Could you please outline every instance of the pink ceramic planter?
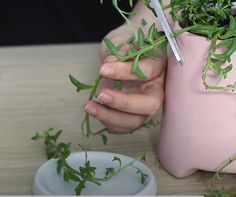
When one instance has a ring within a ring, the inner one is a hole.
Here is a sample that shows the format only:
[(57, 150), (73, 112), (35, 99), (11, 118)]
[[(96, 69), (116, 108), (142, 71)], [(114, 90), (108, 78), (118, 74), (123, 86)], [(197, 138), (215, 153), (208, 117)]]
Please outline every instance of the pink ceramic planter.
[[(197, 36), (186, 32), (178, 36), (177, 40), (184, 57), (185, 62), (182, 67), (176, 60), (172, 52), (170, 52), (168, 64), (165, 91), (165, 100), (160, 135), (159, 139), (158, 156), (163, 167), (171, 174), (176, 177), (184, 177), (193, 173), (197, 170), (216, 171), (220, 165), (236, 154), (236, 93), (232, 93), (219, 91), (206, 90), (202, 82), (201, 76), (206, 60), (210, 45), (210, 41), (203, 37)], [(222, 84), (233, 84), (236, 80), (236, 52), (231, 58), (231, 62), (234, 67), (226, 79)], [(227, 167), (227, 171), (231, 173), (236, 173), (236, 162)], [(208, 79), (209, 84), (214, 84), (214, 77)]]

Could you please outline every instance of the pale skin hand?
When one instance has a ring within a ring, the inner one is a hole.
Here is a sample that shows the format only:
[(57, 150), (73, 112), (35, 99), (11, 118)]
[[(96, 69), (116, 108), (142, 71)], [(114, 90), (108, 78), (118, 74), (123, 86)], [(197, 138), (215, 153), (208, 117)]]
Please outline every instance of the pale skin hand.
[[(97, 101), (90, 101), (85, 104), (85, 111), (100, 121), (110, 132), (117, 133), (128, 133), (139, 126), (151, 115), (155, 115), (161, 107), (164, 99), (164, 90), (163, 90), (165, 71), (166, 59), (163, 57), (159, 59), (147, 58), (140, 60), (139, 64), (142, 71), (148, 79), (144, 81), (132, 74), (130, 72), (132, 66), (132, 62), (118, 62), (116, 58), (112, 56), (107, 56), (106, 48), (103, 43), (101, 46), (101, 56), (102, 62), (99, 74), (107, 79), (105, 84), (109, 84), (101, 89), (98, 94)], [(108, 34), (108, 36), (114, 43), (122, 43), (130, 37), (131, 33), (126, 24), (125, 24)], [(156, 19), (152, 16), (152, 12), (147, 14), (148, 11), (138, 3), (135, 9), (140, 13), (146, 12), (145, 18), (148, 18), (150, 23)], [(110, 85), (114, 83), (114, 79), (122, 80), (122, 89), (119, 90)], [(141, 20), (140, 16), (132, 19), (134, 23)], [(111, 108), (104, 107), (103, 104), (109, 105)], [(125, 45), (122, 49), (124, 53), (126, 49)]]

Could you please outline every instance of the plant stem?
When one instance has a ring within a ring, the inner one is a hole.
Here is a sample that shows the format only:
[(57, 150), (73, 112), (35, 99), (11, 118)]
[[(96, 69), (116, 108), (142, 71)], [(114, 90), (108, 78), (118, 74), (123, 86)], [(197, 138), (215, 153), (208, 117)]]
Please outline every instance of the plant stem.
[(136, 29), (130, 21), (126, 16), (124, 13), (126, 13), (120, 9), (118, 5), (118, 0), (113, 0), (113, 5), (115, 8), (123, 18), (126, 22), (130, 29), (132, 29), (132, 30), (135, 34), (136, 30)]
[[(216, 170), (218, 171), (211, 177), (210, 182), (210, 189), (213, 190), (216, 188), (216, 181), (218, 180), (222, 180), (222, 177), (220, 177), (220, 173), (223, 173), (223, 170), (227, 167), (233, 162), (236, 161), (236, 156), (232, 158), (231, 158), (218, 169), (220, 170)], [(234, 193), (236, 193), (235, 191)]]
[[(142, 49), (131, 54), (119, 57), (119, 61), (122, 61), (123, 62), (131, 59), (137, 56), (139, 56), (146, 53), (147, 52), (155, 48), (159, 45), (162, 44), (162, 43), (167, 41), (167, 39), (165, 35), (162, 36), (153, 43), (153, 44), (143, 48), (144, 49)], [(174, 32), (172, 36), (175, 37), (179, 35), (184, 32), (188, 31), (192, 29), (197, 28), (197, 27), (195, 24), (194, 26), (190, 26), (182, 29), (180, 29)]]
[(175, 31), (176, 32), (173, 32), (172, 36), (175, 37), (185, 32), (187, 32), (193, 29), (199, 28), (198, 27), (198, 25), (193, 25), (191, 26), (190, 26), (183, 28), (180, 29)]
[(69, 165), (65, 159), (62, 159), (63, 164), (64, 166), (72, 171), (79, 176), (81, 176), (81, 173), (80, 173)]
[(161, 37), (155, 42), (151, 45), (144, 48), (131, 54), (123, 56), (119, 58), (119, 61), (124, 62), (133, 58), (137, 56), (139, 56), (146, 53), (147, 52), (153, 49), (167, 40), (166, 37), (167, 36), (163, 36)]
[(102, 181), (107, 181), (114, 176), (117, 175), (117, 174), (130, 166), (134, 165), (132, 164), (137, 160), (133, 160), (133, 161), (122, 167), (121, 167), (116, 171), (109, 176), (108, 176), (101, 178), (95, 178), (95, 180)]
[(90, 100), (92, 100), (100, 83), (100, 82), (103, 77), (100, 75), (98, 77), (97, 75), (97, 79), (96, 77), (94, 84), (93, 83), (93, 87), (90, 94), (89, 99)]
[(104, 128), (98, 131), (93, 133), (94, 136), (102, 133), (108, 130), (107, 128)]
[(210, 67), (210, 65), (212, 53), (213, 48), (211, 47), (209, 50), (207, 58), (207, 62), (202, 73), (202, 77), (203, 83), (207, 90), (209, 87), (209, 86), (206, 81), (206, 77), (209, 69)]
[(212, 86), (208, 85), (208, 84), (206, 80), (207, 74), (210, 69), (212, 61), (211, 63), (211, 60), (212, 56), (214, 53), (216, 49), (216, 45), (218, 36), (218, 33), (213, 39), (211, 43), (211, 44), (208, 54), (207, 58), (207, 62), (202, 73), (202, 79), (203, 83), (206, 88), (206, 89), (211, 90), (219, 90), (230, 91), (234, 92), (236, 90), (235, 83), (234, 85), (222, 86), (216, 86), (218, 85)]
[[(90, 126), (90, 122), (89, 115), (87, 112), (85, 115), (84, 121), (82, 123), (81, 127), (83, 136), (89, 137), (89, 135), (93, 133), (91, 130)], [(91, 90), (90, 95), (88, 101), (92, 100), (96, 93), (96, 91), (103, 77), (100, 74), (96, 79)]]

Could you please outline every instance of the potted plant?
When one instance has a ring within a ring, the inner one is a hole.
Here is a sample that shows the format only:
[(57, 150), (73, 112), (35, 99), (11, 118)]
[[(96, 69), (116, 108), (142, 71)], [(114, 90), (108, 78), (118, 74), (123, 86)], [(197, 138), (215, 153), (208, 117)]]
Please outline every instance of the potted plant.
[[(233, 5), (233, 1), (229, 0), (172, 0), (169, 5), (163, 5), (163, 9), (168, 9), (175, 23), (173, 36), (175, 36), (179, 44), (184, 58), (184, 62), (183, 67), (178, 63), (170, 50), (166, 76), (165, 97), (165, 101), (159, 141), (158, 156), (164, 168), (176, 177), (183, 177), (191, 174), (198, 169), (212, 171), (216, 171), (219, 166), (227, 160), (235, 155), (234, 141), (236, 137), (234, 122), (235, 118), (235, 95), (236, 85), (234, 64), (236, 63), (236, 18), (232, 9)], [(134, 62), (133, 67), (131, 72), (144, 79), (145, 77), (138, 65), (138, 60), (143, 57), (152, 56), (155, 49), (161, 48), (164, 53), (165, 49), (166, 38), (152, 25), (149, 29), (148, 34), (144, 35), (141, 27), (138, 29), (137, 38), (129, 41), (130, 48), (126, 56), (121, 57), (113, 44), (108, 40), (105, 41), (112, 54), (117, 56), (122, 62), (133, 58)], [(232, 165), (226, 170), (229, 172), (236, 172), (236, 165)], [(143, 0), (144, 4), (152, 9), (147, 0)]]
[[(163, 5), (163, 9), (170, 13), (174, 22), (173, 30), (173, 34), (176, 38), (184, 57), (184, 63), (182, 66), (176, 60), (172, 52), (168, 53), (168, 63), (166, 76), (165, 93), (165, 99), (159, 139), (158, 156), (163, 167), (171, 174), (176, 177), (184, 177), (193, 173), (199, 169), (209, 171), (236, 173), (236, 163), (234, 163), (236, 151), (234, 144), (236, 138), (235, 113), (236, 104), (235, 100), (236, 80), (236, 70), (234, 67), (236, 63), (236, 19), (234, 7), (236, 2), (229, 0), (171, 0), (170, 5)], [(125, 56), (120, 56), (117, 48), (108, 40), (104, 40), (113, 55), (117, 56), (120, 61), (134, 60), (133, 67), (131, 72), (145, 80), (145, 76), (139, 67), (138, 60), (147, 56), (155, 56), (154, 49), (161, 49), (165, 54), (166, 38), (152, 24), (145, 36), (141, 27), (137, 31), (135, 40), (133, 36), (129, 41), (130, 48)], [(143, 0), (143, 3), (152, 10), (148, 0)]]
[[(236, 18), (232, 11), (232, 1), (225, 0), (215, 1), (192, 1), (186, 0), (184, 1), (172, 0), (170, 5), (172, 18), (176, 22), (174, 29), (188, 30), (176, 37), (185, 60), (184, 66), (180, 66), (171, 53), (169, 56), (166, 79), (165, 93), (166, 93), (160, 137), (160, 141), (158, 151), (158, 155), (163, 166), (173, 175), (177, 177), (184, 177), (189, 175), (199, 169), (210, 171), (217, 171), (220, 165), (234, 156), (236, 152), (234, 144), (234, 139), (236, 139), (236, 127), (234, 126), (236, 105), (235, 101), (236, 53)], [(227, 172), (236, 172), (236, 163), (227, 168)]]

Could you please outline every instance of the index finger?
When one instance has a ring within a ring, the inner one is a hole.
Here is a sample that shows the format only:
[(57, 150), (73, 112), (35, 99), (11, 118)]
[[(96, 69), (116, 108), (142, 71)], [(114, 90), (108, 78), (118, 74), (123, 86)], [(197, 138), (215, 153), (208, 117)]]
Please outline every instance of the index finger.
[[(100, 74), (104, 77), (112, 79), (121, 80), (144, 80), (139, 77), (131, 72), (132, 67), (133, 65), (133, 61), (124, 62), (112, 61), (108, 61), (101, 65)], [(144, 75), (146, 76), (147, 80), (153, 79), (161, 75), (162, 72), (165, 67), (166, 63), (166, 59), (164, 57), (159, 59), (149, 58), (144, 58), (140, 60), (139, 61), (139, 66)]]

